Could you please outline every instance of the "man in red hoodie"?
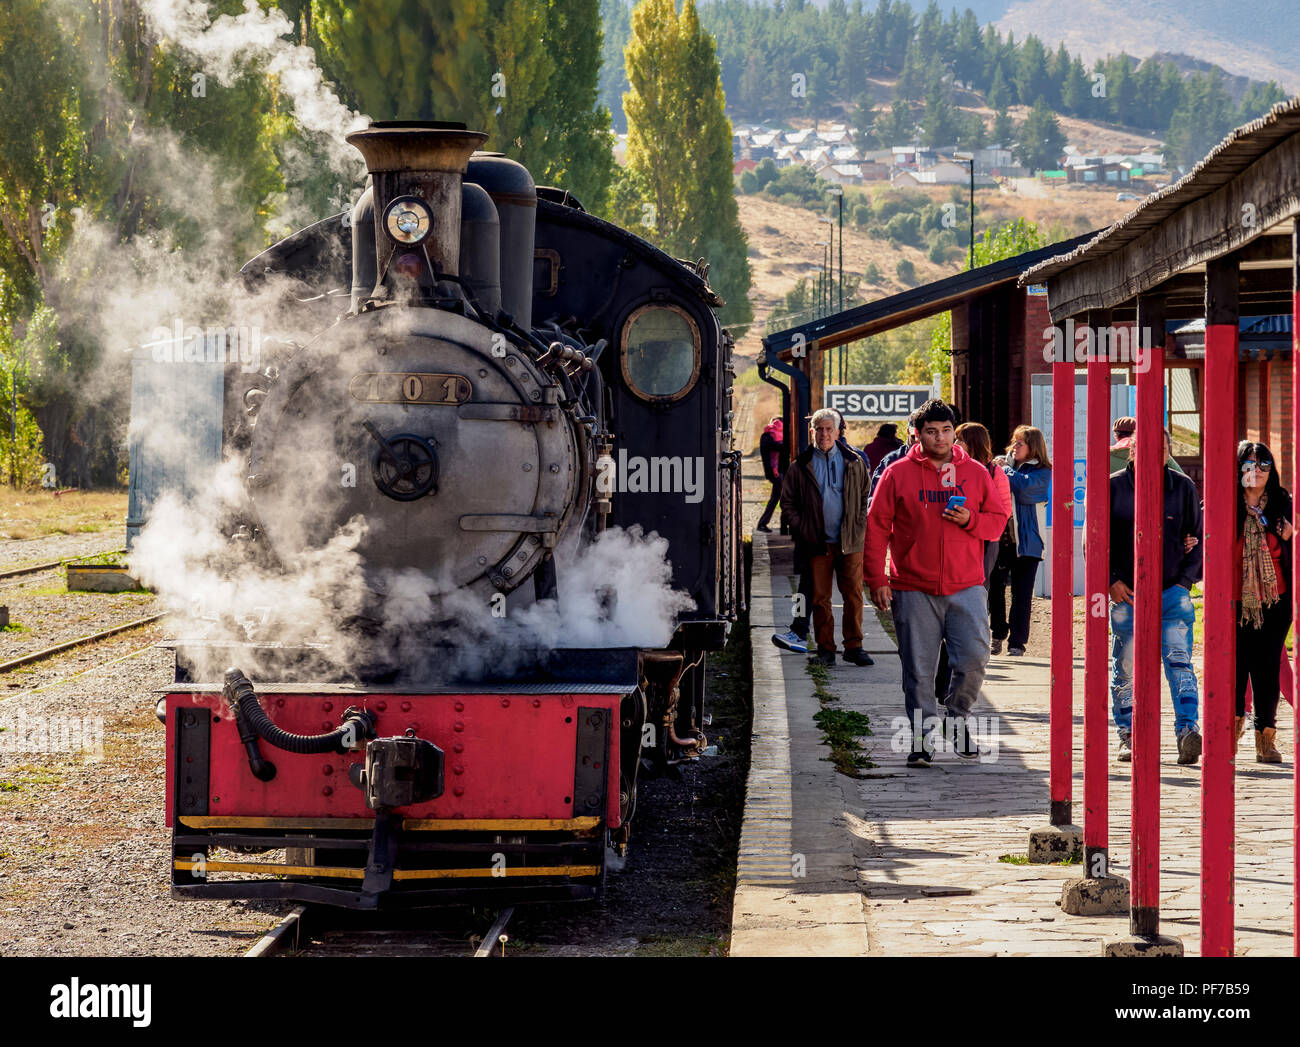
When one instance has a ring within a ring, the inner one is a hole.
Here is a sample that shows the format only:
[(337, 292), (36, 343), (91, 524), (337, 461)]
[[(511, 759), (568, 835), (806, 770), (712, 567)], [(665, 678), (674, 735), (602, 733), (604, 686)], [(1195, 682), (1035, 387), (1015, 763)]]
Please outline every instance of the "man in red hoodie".
[[(913, 734), (908, 766), (929, 767), (933, 752), (932, 730), (940, 722), (933, 691), (941, 641), (947, 642), (952, 678), (946, 712), (953, 716), (955, 752), (961, 759), (976, 760), (980, 756), (966, 728), (966, 719), (982, 687), (990, 646), (984, 564), (984, 542), (998, 540), (1010, 515), (984, 467), (955, 443), (955, 414), (942, 400), (929, 400), (910, 419), (919, 442), (885, 471), (873, 493), (866, 525), (864, 575), (873, 603), (882, 611), (891, 607), (902, 665), (905, 706)], [(892, 559), (888, 578), (885, 569), (886, 549)]]

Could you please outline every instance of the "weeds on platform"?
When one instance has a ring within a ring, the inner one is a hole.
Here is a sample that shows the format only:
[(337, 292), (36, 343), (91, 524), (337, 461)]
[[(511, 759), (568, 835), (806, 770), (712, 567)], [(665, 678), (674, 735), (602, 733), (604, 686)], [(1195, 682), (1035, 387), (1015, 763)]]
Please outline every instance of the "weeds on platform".
[[(1015, 865), (1027, 865), (1031, 864), (1027, 854), (1005, 854), (998, 857), (998, 862)], [(1060, 866), (1082, 865), (1082, 851), (1076, 848), (1067, 858), (1049, 864)]]
[(805, 667), (814, 682), (814, 692), (822, 708), (812, 717), (823, 733), (823, 741), (831, 747), (831, 761), (838, 772), (853, 778), (861, 778), (859, 771), (876, 766), (859, 744), (858, 738), (872, 735), (869, 717), (862, 713), (835, 708), (832, 703), (838, 703), (838, 698), (825, 687), (830, 675), (829, 668), (810, 658)]

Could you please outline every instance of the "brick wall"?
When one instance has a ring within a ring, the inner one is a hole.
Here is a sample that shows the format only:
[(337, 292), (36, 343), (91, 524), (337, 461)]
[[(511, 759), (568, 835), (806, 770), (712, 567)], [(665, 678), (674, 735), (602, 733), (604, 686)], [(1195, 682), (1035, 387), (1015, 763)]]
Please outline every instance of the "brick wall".
[(1013, 346), (1011, 350), (1013, 362), (1018, 365), (1014, 373), (1018, 376), (1018, 382), (1013, 380), (1011, 389), (1013, 424), (1031, 424), (1031, 388), (1030, 375), (1036, 373), (1050, 373), (1050, 364), (1045, 357), (1043, 332), (1051, 323), (1046, 296), (1029, 294), (1021, 290), (1024, 300), (1022, 337), (1018, 346)]
[(1290, 434), (1292, 430), (1292, 399), (1290, 358), (1271, 361), (1268, 384), (1269, 423), (1264, 440), (1277, 458), (1286, 484), (1291, 476), (1293, 449)]

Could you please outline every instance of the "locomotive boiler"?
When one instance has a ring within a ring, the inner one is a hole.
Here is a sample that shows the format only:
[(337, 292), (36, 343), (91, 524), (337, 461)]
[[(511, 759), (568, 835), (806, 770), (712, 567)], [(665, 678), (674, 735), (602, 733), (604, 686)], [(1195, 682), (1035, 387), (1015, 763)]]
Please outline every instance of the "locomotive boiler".
[[(722, 646), (741, 602), (738, 456), (731, 447), (731, 339), (718, 323), (705, 263), (674, 260), (633, 234), (592, 216), (564, 189), (536, 186), (523, 165), (481, 149), (487, 136), (451, 123), (376, 123), (347, 137), (364, 157), (370, 179), (355, 207), (291, 235), (243, 267), (249, 286), (290, 285), (301, 329), (267, 351), (256, 370), (227, 365), (220, 381), (221, 455), (239, 468), (243, 502), (226, 524), (230, 546), (261, 570), (291, 574), (343, 550), (354, 570), (337, 599), (334, 641), (324, 645), (270, 617), (270, 630), (175, 643), (176, 679), (159, 702), (167, 733), (167, 816), (172, 829), (172, 894), (189, 898), (276, 898), (367, 908), (596, 897), (611, 855), (626, 851), (639, 775), (698, 757), (703, 746), (705, 657)], [(591, 592), (578, 592), (602, 549), (660, 549), (664, 587), (679, 595), (660, 636), (601, 637), (600, 614), (635, 605), (640, 585), (615, 571)]]

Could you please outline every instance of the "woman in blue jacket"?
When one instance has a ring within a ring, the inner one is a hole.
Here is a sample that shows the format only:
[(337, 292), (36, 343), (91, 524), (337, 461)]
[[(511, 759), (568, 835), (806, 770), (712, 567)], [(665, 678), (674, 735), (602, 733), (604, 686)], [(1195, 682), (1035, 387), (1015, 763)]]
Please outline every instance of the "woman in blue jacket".
[[(989, 606), (992, 642), (991, 654), (1001, 654), (1003, 640), (1008, 641), (1007, 655), (1015, 657), (1023, 656), (1028, 642), (1034, 585), (1043, 553), (1043, 542), (1039, 531), (1036, 506), (1047, 501), (1051, 475), (1051, 466), (1043, 433), (1038, 428), (1022, 425), (1016, 429), (1006, 455), (995, 460), (1006, 472), (1015, 509), (1003, 538), (998, 561), (990, 577)], [(1010, 620), (1008, 624), (1005, 590), (1009, 579), (1012, 590)]]

